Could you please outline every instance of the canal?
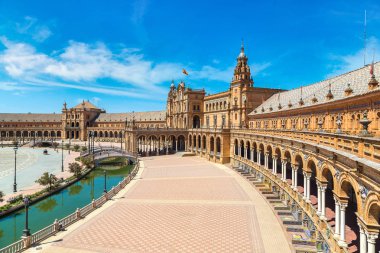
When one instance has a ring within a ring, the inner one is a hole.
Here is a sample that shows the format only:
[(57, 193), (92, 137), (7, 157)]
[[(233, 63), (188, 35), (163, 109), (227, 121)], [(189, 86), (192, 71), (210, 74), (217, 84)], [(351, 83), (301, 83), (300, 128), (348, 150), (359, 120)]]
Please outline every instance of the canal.
[[(107, 189), (109, 190), (114, 186), (115, 186), (126, 176), (127, 176), (132, 168), (132, 165), (122, 167), (118, 166), (106, 166), (100, 167), (92, 171), (84, 178), (67, 188), (29, 207), (29, 227), (32, 233), (33, 233), (53, 223), (55, 219), (60, 219), (72, 213), (78, 208), (80, 208), (88, 204), (94, 199), (98, 198), (103, 194), (104, 186), (104, 169), (107, 170)], [(20, 239), (25, 225), (25, 212), (24, 209), (13, 214), (0, 219), (0, 249)]]

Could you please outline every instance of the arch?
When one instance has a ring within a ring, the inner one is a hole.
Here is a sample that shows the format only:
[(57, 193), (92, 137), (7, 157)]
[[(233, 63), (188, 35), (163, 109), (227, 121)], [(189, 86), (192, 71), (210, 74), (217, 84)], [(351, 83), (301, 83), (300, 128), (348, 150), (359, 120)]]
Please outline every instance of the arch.
[(221, 141), (220, 137), (217, 137), (216, 140), (216, 154), (219, 155), (220, 155), (221, 151)]
[(366, 200), (365, 204), (364, 213), (363, 211), (364, 216), (363, 218), (366, 224), (372, 226), (380, 226), (380, 194), (376, 192), (370, 192), (367, 197)]
[(247, 159), (250, 160), (251, 160), (251, 146), (250, 141), (246, 141), (246, 145), (247, 155)]
[(240, 156), (243, 157), (244, 157), (244, 141), (242, 140), (240, 140)]
[(193, 118), (193, 128), (200, 128), (200, 117), (198, 115), (194, 115)]
[(238, 140), (236, 139), (235, 138), (234, 143), (235, 148), (234, 153), (236, 155), (238, 155), (239, 145), (238, 144)]
[(214, 152), (214, 138), (212, 135), (210, 138), (210, 153), (213, 154)]

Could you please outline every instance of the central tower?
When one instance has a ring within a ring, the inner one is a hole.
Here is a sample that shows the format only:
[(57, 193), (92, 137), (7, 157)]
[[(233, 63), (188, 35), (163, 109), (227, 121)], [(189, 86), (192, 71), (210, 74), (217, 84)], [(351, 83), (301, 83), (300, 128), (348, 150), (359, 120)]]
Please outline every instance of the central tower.
[(237, 63), (234, 71), (234, 75), (230, 84), (231, 112), (230, 118), (231, 120), (232, 126), (237, 127), (245, 126), (247, 122), (246, 120), (248, 103), (247, 99), (249, 91), (251, 91), (253, 87), (253, 80), (251, 76), (250, 68), (248, 65), (248, 58), (245, 54), (244, 49), (244, 43), (242, 42), (240, 53), (237, 58)]

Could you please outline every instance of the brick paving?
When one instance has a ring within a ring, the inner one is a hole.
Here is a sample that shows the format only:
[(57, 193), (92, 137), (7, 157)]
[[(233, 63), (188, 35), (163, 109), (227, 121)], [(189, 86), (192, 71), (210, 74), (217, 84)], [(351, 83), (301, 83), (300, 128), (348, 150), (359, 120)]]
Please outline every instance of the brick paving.
[(71, 227), (62, 235), (43, 243), (37, 248), (39, 252), (150, 252), (278, 252), (291, 252), (288, 241), (274, 214), (261, 196), (237, 174), (224, 166), (213, 164), (197, 157), (186, 157), (164, 156), (144, 159), (144, 169), (140, 177), (121, 198), (116, 198), (113, 203), (96, 214), (83, 220), (83, 224)]

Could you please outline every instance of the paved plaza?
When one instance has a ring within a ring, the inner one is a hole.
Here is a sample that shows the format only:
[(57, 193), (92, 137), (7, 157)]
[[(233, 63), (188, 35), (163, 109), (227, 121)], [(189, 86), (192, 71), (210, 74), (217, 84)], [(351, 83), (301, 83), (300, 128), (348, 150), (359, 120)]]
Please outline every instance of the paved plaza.
[(273, 211), (261, 195), (239, 175), (225, 166), (212, 163), (198, 157), (182, 157), (174, 155), (142, 159), (142, 168), (135, 180), (116, 196), (114, 200), (107, 203), (89, 216), (68, 228), (68, 230), (50, 238), (35, 248), (31, 248), (28, 252), (156, 252), (283, 252), (291, 252), (289, 241)]

